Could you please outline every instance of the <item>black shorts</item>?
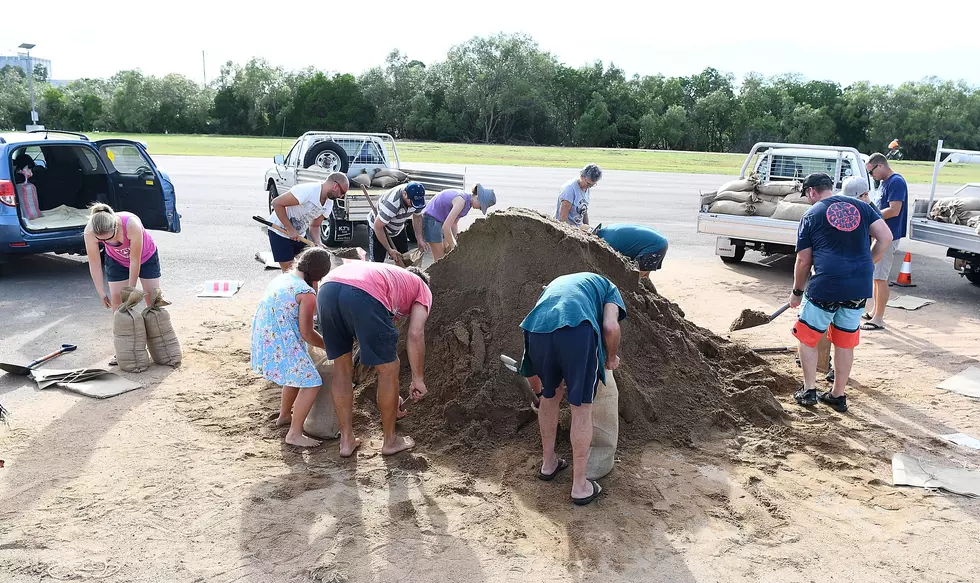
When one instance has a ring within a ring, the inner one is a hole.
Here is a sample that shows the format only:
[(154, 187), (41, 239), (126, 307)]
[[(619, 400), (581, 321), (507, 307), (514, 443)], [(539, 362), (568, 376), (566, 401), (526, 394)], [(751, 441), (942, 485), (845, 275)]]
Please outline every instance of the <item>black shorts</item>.
[[(369, 240), (369, 245), (368, 254), (371, 261), (384, 263), (388, 255), (386, 249), (378, 239), (376, 234), (372, 228)], [(397, 252), (408, 253), (408, 240), (407, 229), (403, 229), (396, 235), (390, 238)]]
[(568, 404), (575, 406), (592, 403), (596, 395), (599, 381), (599, 367), (605, 364), (599, 362), (599, 347), (597, 334), (589, 321), (574, 327), (564, 327), (549, 333), (538, 333), (524, 332), (526, 356), (534, 375), (538, 376), (542, 383), (542, 397), (553, 398), (559, 385), (565, 381)]
[(369, 367), (394, 362), (397, 356), (398, 332), (393, 323), (393, 316), (382, 303), (366, 292), (348, 284), (336, 282), (328, 282), (320, 287), (317, 296), (317, 313), (320, 332), (324, 340), (326, 355), (331, 361), (352, 351), (354, 339), (358, 341), (360, 349), (360, 361)]
[(300, 241), (295, 241), (279, 235), (270, 230), (268, 234), (273, 257), (276, 262), (291, 262), (307, 245)]
[[(128, 267), (124, 266), (106, 253), (104, 268), (108, 282), (115, 282), (128, 281), (130, 272)], [(161, 268), (157, 249), (145, 262), (141, 264), (139, 272), (139, 278), (144, 279), (157, 279), (161, 277)]]
[(651, 253), (646, 253), (638, 255), (635, 260), (637, 263), (640, 271), (654, 271), (659, 270), (662, 266), (663, 261), (668, 249), (666, 245), (662, 250)]

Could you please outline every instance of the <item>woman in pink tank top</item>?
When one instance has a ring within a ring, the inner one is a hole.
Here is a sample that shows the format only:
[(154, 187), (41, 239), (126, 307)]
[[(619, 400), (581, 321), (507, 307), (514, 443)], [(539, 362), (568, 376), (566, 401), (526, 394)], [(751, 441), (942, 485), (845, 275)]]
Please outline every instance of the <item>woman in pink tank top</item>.
[[(137, 216), (128, 212), (115, 212), (109, 205), (98, 203), (91, 207), (89, 221), (83, 233), (92, 280), (105, 307), (114, 310), (121, 304), (120, 292), (125, 287), (136, 287), (138, 279), (146, 295), (146, 302), (150, 306), (152, 291), (160, 287), (160, 266), (157, 248), (154, 241)], [(109, 285), (109, 294), (104, 289), (99, 243), (105, 247), (105, 272)]]

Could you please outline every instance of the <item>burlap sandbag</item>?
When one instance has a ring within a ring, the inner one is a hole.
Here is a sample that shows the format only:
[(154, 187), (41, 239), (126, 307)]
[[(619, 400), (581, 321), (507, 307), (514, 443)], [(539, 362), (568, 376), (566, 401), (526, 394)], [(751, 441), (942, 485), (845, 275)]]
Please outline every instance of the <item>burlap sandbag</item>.
[(784, 196), (769, 195), (754, 193), (754, 200), (759, 201), (769, 202), (775, 204), (783, 200)]
[(151, 295), (152, 305), (143, 310), (142, 316), (145, 324), (147, 345), (150, 356), (154, 363), (161, 365), (178, 366), (182, 359), (182, 352), (179, 340), (174, 330), (169, 312), (164, 307), (172, 304), (163, 298), (161, 289), (155, 289)]
[(742, 179), (733, 180), (719, 187), (718, 192), (732, 191), (737, 192), (753, 191), (758, 182), (753, 175)]
[(350, 180), (358, 185), (368, 187), (372, 186), (372, 180), (371, 176), (366, 173), (361, 173)]
[(400, 183), (397, 178), (390, 176), (382, 176), (380, 177), (376, 177), (371, 183), (374, 187), (381, 188), (391, 188)]
[(766, 184), (757, 185), (755, 188), (755, 192), (762, 195), (785, 196), (801, 190), (799, 182), (793, 181), (774, 181)]
[(334, 439), (339, 437), (340, 428), (333, 402), (331, 388), (333, 369), (333, 361), (327, 359), (325, 351), (307, 343), (307, 352), (313, 360), (320, 375), (322, 383), (314, 403), (303, 425), (303, 431), (308, 435), (321, 439)]
[(593, 426), (593, 437), (587, 465), (587, 479), (594, 480), (602, 478), (613, 469), (615, 460), (618, 441), (619, 418), (618, 409), (618, 390), (613, 371), (605, 370), (606, 384), (600, 383), (592, 408)]
[(749, 204), (749, 210), (750, 216), (770, 217), (775, 211), (777, 207), (777, 203), (762, 201), (757, 201)]
[(752, 191), (721, 191), (715, 196), (714, 201), (732, 201), (740, 203), (746, 203), (755, 201), (757, 199)]
[(797, 204), (783, 201), (777, 204), (775, 211), (772, 213), (771, 218), (779, 220), (784, 220), (798, 222), (811, 207), (809, 205)]
[(404, 182), (408, 180), (408, 176), (406, 173), (396, 169), (379, 169), (374, 176), (375, 179), (386, 176), (391, 177), (397, 179), (398, 183)]
[(741, 216), (748, 216), (749, 214), (748, 208), (750, 203), (741, 203), (733, 201), (716, 201), (709, 208), (709, 212), (719, 214)]
[(806, 205), (811, 205), (810, 201), (801, 193), (792, 193), (782, 198), (781, 202)]
[(135, 308), (144, 298), (146, 294), (142, 291), (129, 286), (122, 288), (121, 295), (122, 302), (113, 314), (113, 338), (116, 358), (120, 370), (127, 372), (142, 372), (148, 369), (151, 363), (147, 348), (147, 339), (145, 325), (141, 312)]

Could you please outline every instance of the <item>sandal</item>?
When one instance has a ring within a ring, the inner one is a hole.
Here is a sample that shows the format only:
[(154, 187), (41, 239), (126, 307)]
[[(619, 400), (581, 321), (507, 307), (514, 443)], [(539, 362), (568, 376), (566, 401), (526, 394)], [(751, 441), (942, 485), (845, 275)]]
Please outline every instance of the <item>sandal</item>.
[(557, 467), (553, 472), (549, 474), (545, 474), (539, 470), (538, 475), (538, 479), (545, 481), (550, 481), (554, 479), (559, 472), (569, 467), (568, 463), (565, 459), (559, 458)]
[(593, 487), (593, 494), (587, 497), (583, 498), (572, 498), (575, 505), (583, 506), (588, 504), (595, 500), (602, 492), (602, 488), (599, 483), (593, 480), (589, 480)]
[(865, 323), (861, 326), (861, 330), (867, 331), (878, 330), (883, 330), (886, 328), (883, 326), (870, 321)]
[(870, 320), (873, 318), (872, 314), (868, 313), (864, 313), (862, 317), (862, 319), (866, 320)]
[(114, 355), (110, 360), (108, 363), (108, 366), (118, 366), (118, 362), (116, 356)]

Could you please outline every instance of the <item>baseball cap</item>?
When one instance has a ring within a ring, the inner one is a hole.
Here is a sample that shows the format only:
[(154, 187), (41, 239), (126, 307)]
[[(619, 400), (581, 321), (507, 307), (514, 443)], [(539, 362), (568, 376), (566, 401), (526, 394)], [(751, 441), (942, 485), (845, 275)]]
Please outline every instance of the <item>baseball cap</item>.
[(834, 184), (832, 179), (828, 174), (820, 172), (816, 172), (808, 175), (805, 177), (802, 187), (804, 194), (808, 188), (813, 188), (820, 191), (832, 190)]
[(867, 180), (859, 176), (851, 176), (844, 180), (841, 193), (842, 195), (856, 198), (869, 191), (869, 186)]
[(420, 209), (424, 208), (426, 204), (425, 197), (425, 190), (422, 184), (413, 180), (412, 182), (407, 183), (404, 190), (414, 208), (416, 209)]
[(495, 192), (491, 189), (484, 188), (481, 184), (477, 184), (476, 189), (481, 210), (485, 216), (488, 208), (496, 204)]

